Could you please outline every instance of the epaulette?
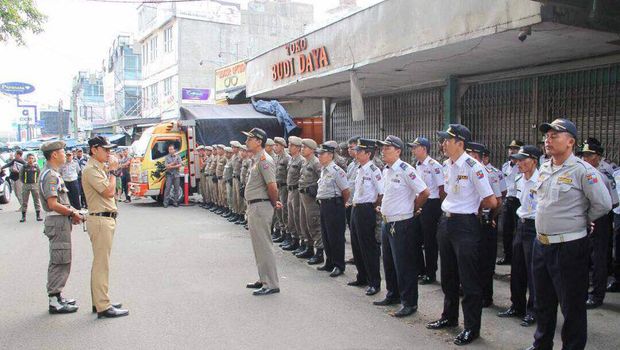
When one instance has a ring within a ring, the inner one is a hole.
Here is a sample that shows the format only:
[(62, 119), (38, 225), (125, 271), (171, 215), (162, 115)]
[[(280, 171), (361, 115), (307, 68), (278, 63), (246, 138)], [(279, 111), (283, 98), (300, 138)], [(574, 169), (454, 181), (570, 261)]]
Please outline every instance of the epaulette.
[(370, 167), (371, 171), (373, 171), (373, 172), (377, 170), (377, 167), (373, 164), (371, 164)]
[(406, 170), (407, 170), (409, 166), (408, 165), (407, 163), (403, 162), (402, 161), (400, 165), (401, 169)]
[(260, 157), (260, 161), (265, 161), (267, 159), (265, 155), (262, 155), (261, 159)]
[(476, 165), (476, 161), (472, 158), (468, 158), (467, 160), (466, 158), (466, 162), (470, 167), (474, 167)]

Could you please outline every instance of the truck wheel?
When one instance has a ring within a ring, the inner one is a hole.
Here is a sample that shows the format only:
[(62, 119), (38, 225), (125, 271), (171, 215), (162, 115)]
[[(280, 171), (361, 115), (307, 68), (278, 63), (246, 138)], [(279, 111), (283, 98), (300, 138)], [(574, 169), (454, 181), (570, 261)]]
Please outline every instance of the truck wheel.
[(2, 184), (3, 188), (3, 193), (1, 197), (0, 195), (0, 204), (7, 204), (10, 202), (11, 194), (11, 188), (8, 182), (9, 181), (7, 181)]

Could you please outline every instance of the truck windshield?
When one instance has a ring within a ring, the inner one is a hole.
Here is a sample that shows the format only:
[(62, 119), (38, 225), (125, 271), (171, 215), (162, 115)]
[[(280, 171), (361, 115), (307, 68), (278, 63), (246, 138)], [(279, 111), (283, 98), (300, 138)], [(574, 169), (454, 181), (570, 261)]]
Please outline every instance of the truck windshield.
[(140, 138), (132, 144), (133, 151), (134, 155), (140, 157), (144, 156), (146, 152), (152, 135), (155, 127), (150, 127), (146, 129), (145, 129), (142, 134)]

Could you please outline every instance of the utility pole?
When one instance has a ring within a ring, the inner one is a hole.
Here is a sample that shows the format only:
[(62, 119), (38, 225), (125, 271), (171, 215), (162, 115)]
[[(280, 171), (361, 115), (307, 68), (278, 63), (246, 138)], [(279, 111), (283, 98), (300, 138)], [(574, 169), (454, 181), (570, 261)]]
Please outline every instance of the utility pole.
[(80, 83), (79, 78), (78, 80), (73, 88), (72, 94), (73, 102), (72, 110), (73, 109), (74, 138), (77, 140), (79, 131), (78, 128), (78, 122), (79, 118), (78, 111), (78, 97), (80, 89)]

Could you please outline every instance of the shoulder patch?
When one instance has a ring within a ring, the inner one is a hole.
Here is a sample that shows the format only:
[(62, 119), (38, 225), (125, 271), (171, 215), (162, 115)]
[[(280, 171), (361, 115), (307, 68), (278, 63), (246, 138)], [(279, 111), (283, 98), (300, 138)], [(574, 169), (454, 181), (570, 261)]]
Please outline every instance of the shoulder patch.
[(401, 162), (400, 167), (401, 169), (406, 170), (408, 170), (406, 169), (410, 166), (407, 163), (403, 162)]
[(591, 185), (595, 184), (598, 182), (598, 178), (596, 172), (590, 172), (585, 175), (587, 183)]
[(371, 171), (373, 171), (373, 172), (377, 170), (377, 167), (373, 164), (371, 164), (370, 167)]
[(481, 171), (477, 171), (476, 174), (477, 178), (478, 176), (478, 179), (480, 179), (484, 178), (484, 174), (483, 171), (479, 170)]
[(470, 167), (474, 167), (476, 165), (476, 161), (472, 158), (468, 158), (467, 160), (466, 158), (466, 162)]

